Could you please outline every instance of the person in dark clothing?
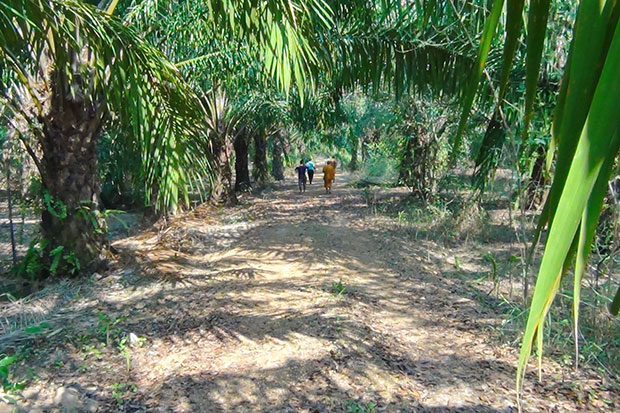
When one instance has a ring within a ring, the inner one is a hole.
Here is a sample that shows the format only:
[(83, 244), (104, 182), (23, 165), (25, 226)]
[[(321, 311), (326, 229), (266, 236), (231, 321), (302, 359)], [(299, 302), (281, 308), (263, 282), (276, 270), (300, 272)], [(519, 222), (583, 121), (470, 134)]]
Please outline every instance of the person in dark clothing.
[(306, 172), (308, 168), (307, 167), (304, 163), (303, 158), (295, 169), (297, 171), (298, 175), (298, 180), (299, 192), (301, 193), (303, 187), (303, 192), (307, 191), (306, 190)]

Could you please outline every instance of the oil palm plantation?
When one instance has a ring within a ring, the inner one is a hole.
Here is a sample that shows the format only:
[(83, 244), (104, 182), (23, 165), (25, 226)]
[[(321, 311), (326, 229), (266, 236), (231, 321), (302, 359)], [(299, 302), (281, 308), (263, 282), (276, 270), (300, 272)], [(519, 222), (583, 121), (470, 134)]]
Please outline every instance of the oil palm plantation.
[[(22, 146), (32, 157), (39, 171), (43, 189), (42, 235), (46, 245), (42, 259), (59, 271), (70, 265), (83, 268), (99, 261), (105, 241), (105, 224), (100, 212), (96, 149), (103, 128), (112, 125), (119, 127), (127, 148), (138, 148), (148, 195), (160, 210), (171, 213), (188, 201), (188, 193), (209, 174), (210, 143), (207, 134), (209, 127), (199, 96), (165, 55), (140, 37), (131, 27), (130, 21), (141, 21), (154, 4), (148, 1), (133, 4), (125, 16), (125, 22), (110, 15), (119, 2), (112, 1), (106, 11), (77, 0), (17, 0), (0, 4), (0, 90), (3, 102), (11, 110), (3, 112), (19, 134)], [(236, 9), (231, 2), (209, 2), (212, 13), (205, 21), (213, 34), (219, 26), (235, 37), (248, 39), (248, 44), (260, 51), (282, 87), (288, 88), (292, 79), (299, 85), (303, 84), (312, 53), (301, 37), (297, 19), (323, 12), (313, 1), (311, 9), (288, 2), (271, 2), (263, 8), (260, 18), (251, 17), (240, 27), (228, 23), (248, 10), (260, 6), (259, 2), (248, 2), (243, 9)], [(270, 34), (280, 36), (277, 44), (270, 44)]]
[[(515, 61), (523, 61), (524, 95), (519, 136), (527, 137), (539, 90), (550, 10), (560, 0), (490, 0), (484, 8), (469, 2), (439, 1), (361, 1), (215, 0), (183, 3), (148, 0), (124, 4), (124, 22), (78, 0), (15, 0), (0, 5), (0, 91), (7, 116), (39, 170), (44, 190), (43, 235), (48, 240), (47, 259), (75, 255), (83, 266), (96, 261), (104, 243), (103, 224), (98, 208), (99, 189), (95, 150), (102, 128), (113, 124), (122, 130), (128, 147), (138, 147), (148, 191), (160, 209), (173, 211), (187, 199), (193, 184), (207, 173), (210, 155), (223, 154), (221, 137), (231, 134), (221, 122), (208, 125), (206, 113), (225, 113), (218, 103), (201, 105), (196, 89), (209, 90), (217, 83), (234, 101), (248, 86), (248, 79), (269, 79), (286, 95), (293, 88), (301, 103), (317, 84), (324, 85), (335, 103), (346, 89), (390, 90), (397, 96), (418, 91), (462, 97), (463, 112), (453, 144), (453, 153), (458, 155), (472, 107), (496, 100), (480, 160), (496, 148), (506, 121), (504, 102), (518, 95), (509, 95)], [(562, 46), (567, 56), (558, 93), (550, 91), (555, 108), (547, 165), (555, 165), (554, 179), (540, 218), (535, 244), (546, 226), (548, 235), (526, 329), (519, 364), (519, 381), (535, 341), (542, 348), (543, 322), (562, 279), (574, 260), (575, 330), (578, 325), (580, 287), (605, 192), (620, 145), (620, 119), (617, 103), (620, 99), (620, 5), (614, 0), (581, 2), (572, 29), (572, 42)], [(264, 149), (264, 128), (255, 138), (259, 150)], [(245, 64), (247, 69), (240, 78), (225, 71), (237, 72)], [(611, 309), (618, 313), (620, 290)], [(223, 176), (225, 185), (232, 188), (232, 178)], [(519, 40), (527, 32), (523, 50)], [(189, 20), (199, 25), (184, 28)], [(132, 27), (145, 34), (146, 41)], [(152, 45), (161, 45), (165, 54)], [(264, 162), (261, 150), (257, 159)]]

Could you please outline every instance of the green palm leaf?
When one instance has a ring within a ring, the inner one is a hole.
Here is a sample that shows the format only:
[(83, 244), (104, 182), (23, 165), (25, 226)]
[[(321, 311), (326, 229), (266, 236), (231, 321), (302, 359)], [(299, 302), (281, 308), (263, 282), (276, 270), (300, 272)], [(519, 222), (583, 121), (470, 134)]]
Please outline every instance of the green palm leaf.
[(571, 45), (570, 61), (566, 64), (571, 68), (565, 71), (562, 88), (556, 110), (554, 124), (554, 142), (558, 147), (558, 151), (555, 174), (550, 192), (542, 212), (538, 228), (538, 232), (547, 224), (552, 224), (555, 213), (554, 206), (557, 206), (559, 197), (563, 189), (571, 159), (574, 154), (581, 131), (587, 116), (602, 66), (592, 68), (592, 62), (599, 61), (609, 46), (607, 38), (608, 27), (614, 27), (611, 20), (613, 2), (607, 2), (606, 6), (601, 10), (596, 2), (583, 2), (580, 6), (576, 21), (574, 39)]
[(611, 304), (610, 305), (610, 311), (612, 315), (617, 315), (620, 311), (620, 286)]
[(550, 0), (531, 0), (528, 16), (527, 38), (526, 78), (525, 107), (523, 137), (526, 138), (533, 111), (536, 94), (538, 87), (538, 81), (544, 45), (546, 36), (547, 22), (549, 14), (550, 4)]
[(477, 61), (474, 71), (471, 75), (471, 83), (463, 101), (463, 108), (452, 150), (451, 159), (453, 163), (455, 159), (461, 144), (463, 132), (464, 132), (469, 115), (487, 59), (491, 45), (501, 14), (504, 2), (503, 0), (494, 0), (492, 9), (488, 18), (481, 38)]
[(565, 261), (585, 210), (589, 202), (595, 207), (603, 196), (605, 191), (593, 192), (597, 180), (604, 177), (601, 172), (607, 158), (617, 153), (620, 126), (616, 103), (620, 98), (620, 74), (617, 70), (620, 64), (620, 30), (615, 29), (615, 33), (607, 55), (603, 69), (593, 97), (592, 103), (570, 166), (564, 190), (558, 203), (555, 222), (551, 226), (534, 293), (519, 359), (517, 384), (519, 388), (535, 335), (541, 333), (542, 322), (555, 295)]

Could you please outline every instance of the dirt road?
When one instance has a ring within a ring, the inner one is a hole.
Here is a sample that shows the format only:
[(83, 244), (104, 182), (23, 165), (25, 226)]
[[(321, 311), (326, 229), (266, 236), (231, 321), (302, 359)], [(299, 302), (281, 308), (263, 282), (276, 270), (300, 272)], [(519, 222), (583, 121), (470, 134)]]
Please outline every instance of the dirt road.
[[(54, 380), (67, 386), (75, 383), (96, 389), (79, 397), (96, 399), (99, 410), (194, 412), (226, 411), (301, 412), (423, 411), (428, 412), (516, 412), (514, 388), (516, 348), (498, 343), (492, 332), (503, 321), (491, 298), (482, 304), (479, 292), (456, 277), (448, 258), (457, 252), (428, 240), (416, 240), (392, 221), (371, 213), (361, 190), (346, 186), (349, 176), (338, 175), (332, 195), (325, 195), (319, 178), (304, 194), (298, 194), (293, 180), (249, 198), (233, 210), (204, 207), (172, 221), (170, 228), (161, 233), (147, 232), (115, 242), (117, 248), (138, 258), (130, 267), (100, 280), (96, 288), (100, 291), (98, 309), (126, 317), (121, 328), (145, 339), (144, 346), (132, 349), (130, 374), (123, 374), (123, 357), (87, 361), (93, 367), (79, 373), (69, 367), (82, 351), (76, 348)], [(609, 410), (609, 406), (579, 395), (593, 389), (603, 398), (619, 398), (603, 391), (606, 384), (597, 377), (575, 376), (551, 362), (546, 363), (543, 383), (537, 384), (534, 373), (528, 374), (523, 404), (525, 411)], [(110, 395), (120, 382), (133, 386), (116, 404)]]

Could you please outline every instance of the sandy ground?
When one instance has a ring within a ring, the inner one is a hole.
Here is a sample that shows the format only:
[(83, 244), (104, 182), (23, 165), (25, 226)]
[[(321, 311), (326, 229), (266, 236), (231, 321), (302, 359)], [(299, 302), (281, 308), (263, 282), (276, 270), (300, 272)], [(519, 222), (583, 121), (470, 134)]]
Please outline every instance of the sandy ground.
[[(91, 355), (73, 339), (59, 341), (54, 350), (32, 358), (36, 378), (18, 404), (23, 411), (128, 411), (183, 412), (257, 411), (268, 412), (517, 412), (514, 385), (517, 354), (516, 345), (501, 344), (493, 334), (503, 321), (496, 302), (460, 280), (453, 264), (453, 256), (461, 256), (461, 272), (476, 264), (467, 259), (471, 245), (449, 247), (426, 239), (417, 240), (395, 223), (372, 213), (360, 191), (346, 185), (348, 176), (339, 176), (332, 195), (324, 194), (320, 178), (301, 195), (291, 181), (245, 199), (238, 208), (217, 210), (206, 206), (173, 220), (165, 231), (150, 230), (114, 243), (124, 257), (116, 267), (80, 288), (82, 293), (58, 305), (87, 315), (65, 326), (66, 337), (75, 337), (96, 325), (96, 311), (125, 318), (118, 328), (144, 338), (144, 345), (132, 347), (130, 371), (125, 372), (125, 358), (109, 349), (100, 358)], [(541, 383), (537, 381), (534, 364), (527, 375), (522, 404), (524, 412), (609, 411), (620, 409), (620, 399), (606, 379), (585, 370), (577, 374), (546, 359)], [(123, 384), (132, 389), (113, 396)], [(342, 294), (334, 289), (334, 282), (345, 286)]]

